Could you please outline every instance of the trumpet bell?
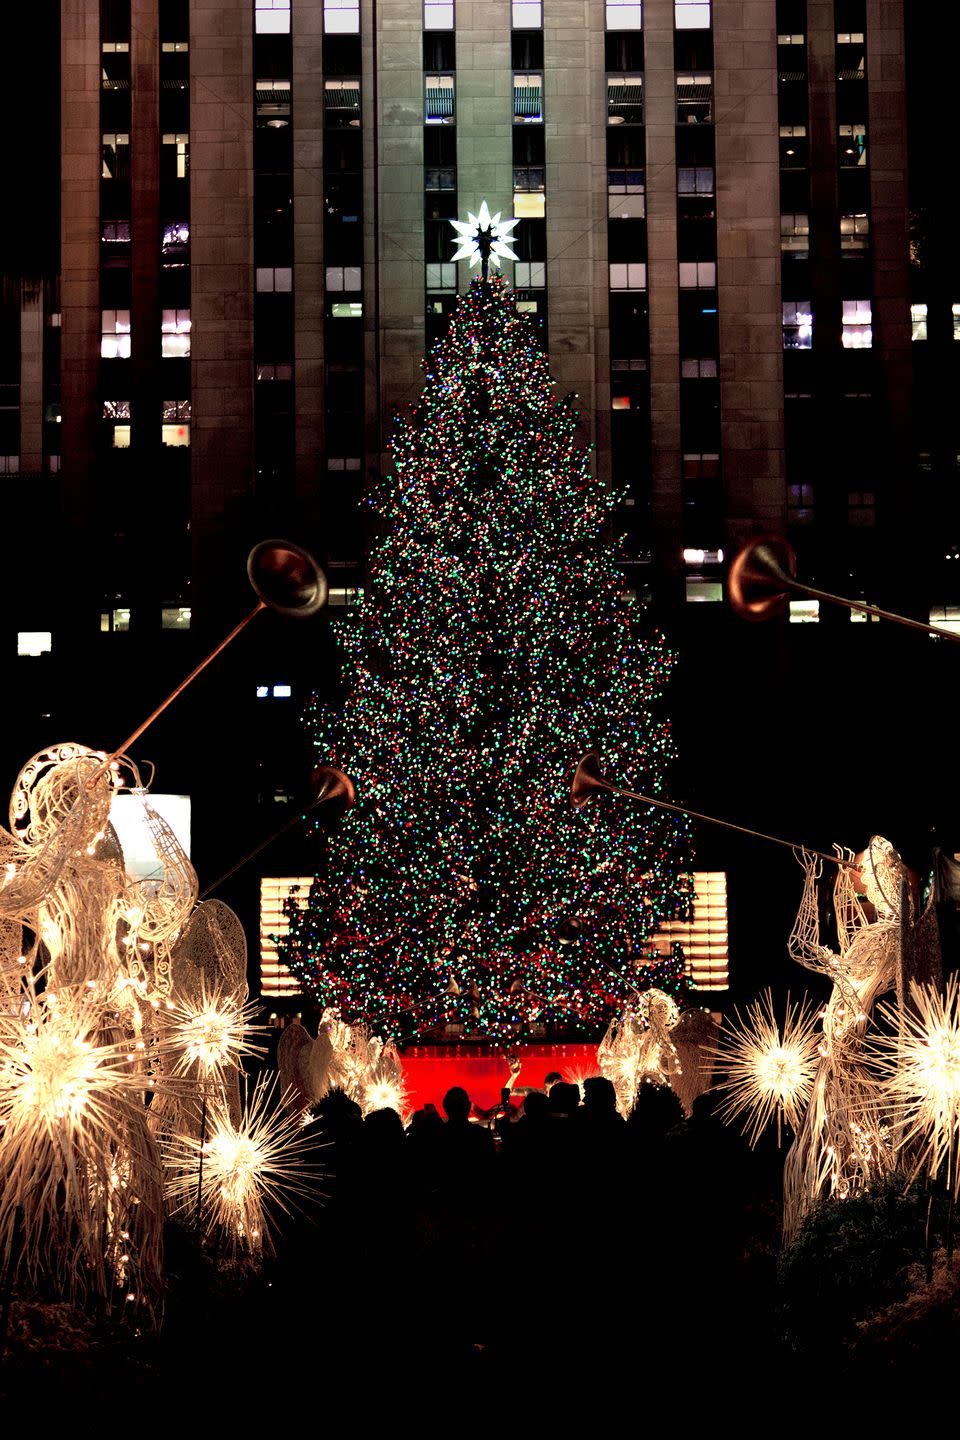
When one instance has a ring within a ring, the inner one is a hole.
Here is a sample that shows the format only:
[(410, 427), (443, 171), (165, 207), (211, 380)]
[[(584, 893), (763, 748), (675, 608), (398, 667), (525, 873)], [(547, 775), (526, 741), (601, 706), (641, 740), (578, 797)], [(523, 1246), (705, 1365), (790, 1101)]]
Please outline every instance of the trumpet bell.
[(613, 788), (603, 779), (600, 769), (600, 760), (597, 752), (589, 752), (581, 758), (574, 775), (571, 787), (571, 800), (574, 808), (581, 808), (597, 790)]
[(795, 588), (796, 554), (788, 541), (781, 537), (768, 535), (755, 538), (742, 547), (731, 563), (727, 580), (728, 599), (735, 612), (748, 620), (763, 621), (781, 612), (785, 608), (790, 591)]
[(248, 555), (247, 570), (249, 582), (262, 603), (271, 609), (287, 617), (307, 617), (316, 613), (326, 602), (328, 590), (326, 577), (318, 563), (309, 552), (292, 542), (281, 540), (269, 540), (258, 543)]
[(338, 812), (344, 812), (355, 804), (356, 796), (354, 782), (342, 771), (330, 765), (320, 765), (314, 769), (310, 779), (310, 789), (314, 805), (329, 805)]

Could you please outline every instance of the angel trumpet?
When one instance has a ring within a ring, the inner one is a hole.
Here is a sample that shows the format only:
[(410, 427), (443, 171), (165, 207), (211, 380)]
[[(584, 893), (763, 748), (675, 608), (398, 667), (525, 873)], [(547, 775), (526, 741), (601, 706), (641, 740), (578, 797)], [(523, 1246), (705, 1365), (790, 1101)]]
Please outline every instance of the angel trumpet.
[(766, 535), (753, 538), (743, 546), (731, 562), (727, 580), (727, 596), (736, 614), (748, 620), (763, 621), (783, 611), (791, 594), (802, 595), (836, 604), (855, 612), (887, 620), (908, 628), (920, 630), (943, 639), (959, 641), (960, 634), (919, 621), (858, 601), (851, 600), (802, 583), (796, 579), (796, 553), (784, 537)]
[(90, 787), (154, 722), (188, 687), (202, 672), (246, 627), (262, 610), (271, 609), (287, 617), (304, 618), (314, 614), (326, 603), (328, 588), (324, 572), (310, 553), (292, 542), (281, 540), (262, 541), (252, 549), (247, 559), (247, 575), (252, 588), (258, 597), (258, 603), (122, 743), (109, 755), (87, 783)]
[(619, 787), (603, 777), (597, 752), (588, 752), (579, 761), (571, 785), (571, 801), (575, 808), (580, 808), (599, 790), (606, 790), (615, 795), (636, 800), (651, 806), (777, 844), (795, 851), (802, 850), (806, 853), (834, 864), (845, 865), (850, 863), (835, 856), (731, 822)]

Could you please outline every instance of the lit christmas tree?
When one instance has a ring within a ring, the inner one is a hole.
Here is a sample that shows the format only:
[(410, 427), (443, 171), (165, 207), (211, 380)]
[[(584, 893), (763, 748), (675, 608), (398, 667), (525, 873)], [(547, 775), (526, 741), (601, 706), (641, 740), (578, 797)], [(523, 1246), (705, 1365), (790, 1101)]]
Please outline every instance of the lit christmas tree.
[(673, 748), (669, 724), (655, 714), (672, 661), (660, 637), (643, 638), (644, 616), (629, 598), (602, 531), (617, 497), (590, 474), (588, 453), (575, 440), (576, 414), (552, 396), (547, 364), (532, 323), (516, 313), (512, 294), (502, 279), (475, 280), (426, 366), (426, 385), (419, 405), (397, 425), (393, 471), (367, 499), (382, 522), (363, 599), (340, 623), (349, 698), (338, 712), (313, 704), (307, 719), (320, 761), (343, 768), (356, 782), (357, 802), (332, 840), (306, 909), (295, 910), (280, 953), (310, 995), (403, 1037), (450, 1019), (495, 1038), (528, 1021), (555, 1021), (576, 1032), (601, 1026), (639, 988), (679, 989), (683, 957), (649, 961), (648, 939), (663, 922), (685, 916), (690, 902), (687, 823), (680, 817), (606, 796), (580, 811), (570, 804), (570, 782), (580, 754), (594, 748), (625, 787), (660, 796)]

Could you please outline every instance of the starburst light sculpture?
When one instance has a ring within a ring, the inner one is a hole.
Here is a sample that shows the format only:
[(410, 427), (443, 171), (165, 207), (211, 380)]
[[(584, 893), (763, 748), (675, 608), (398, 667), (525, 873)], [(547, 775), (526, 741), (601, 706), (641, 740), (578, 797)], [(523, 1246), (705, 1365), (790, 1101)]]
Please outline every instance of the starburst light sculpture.
[(820, 1058), (817, 1012), (807, 999), (792, 1004), (788, 995), (782, 1028), (776, 1016), (772, 994), (769, 989), (741, 1015), (738, 1009), (721, 1036), (716, 1063), (720, 1078), (717, 1087), (726, 1097), (719, 1116), (728, 1123), (742, 1116), (742, 1130), (752, 1149), (767, 1126), (775, 1119), (777, 1128), (777, 1144), (781, 1143), (783, 1126), (796, 1133), (812, 1090)]

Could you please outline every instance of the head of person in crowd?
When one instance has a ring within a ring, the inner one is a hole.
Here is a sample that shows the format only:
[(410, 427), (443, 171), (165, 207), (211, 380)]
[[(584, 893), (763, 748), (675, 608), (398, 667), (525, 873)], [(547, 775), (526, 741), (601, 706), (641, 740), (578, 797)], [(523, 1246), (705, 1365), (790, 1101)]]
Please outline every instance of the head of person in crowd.
[(443, 1108), (449, 1122), (456, 1124), (463, 1124), (468, 1121), (471, 1109), (471, 1100), (465, 1089), (459, 1086), (455, 1086), (448, 1090), (443, 1099)]

